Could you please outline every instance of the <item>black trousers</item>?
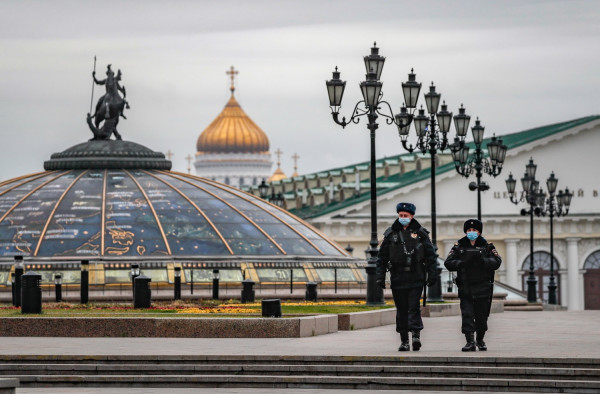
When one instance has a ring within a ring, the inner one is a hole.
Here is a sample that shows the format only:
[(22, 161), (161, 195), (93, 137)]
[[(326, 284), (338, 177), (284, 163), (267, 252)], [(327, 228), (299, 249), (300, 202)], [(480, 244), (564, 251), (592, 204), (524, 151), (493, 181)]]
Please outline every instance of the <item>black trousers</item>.
[(461, 328), (463, 333), (474, 332), (483, 332), (487, 331), (488, 327), (487, 323), (488, 319), (489, 303), (489, 298), (485, 297), (481, 298), (474, 298), (471, 296), (460, 297), (460, 304), (462, 320), (462, 326)]
[(412, 288), (408, 288), (398, 289), (392, 288), (392, 293), (397, 311), (396, 318), (396, 331), (399, 333), (409, 331), (419, 331), (423, 329), (423, 324), (421, 316), (420, 299), (422, 291), (422, 287), (414, 287)]

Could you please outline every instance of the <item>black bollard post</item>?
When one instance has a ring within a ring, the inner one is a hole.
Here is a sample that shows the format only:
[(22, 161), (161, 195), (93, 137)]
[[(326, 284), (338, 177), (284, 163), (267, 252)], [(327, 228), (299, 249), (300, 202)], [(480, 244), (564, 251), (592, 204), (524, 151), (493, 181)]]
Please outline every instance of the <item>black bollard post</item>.
[(293, 269), (290, 269), (290, 294), (294, 293), (293, 292)]
[(181, 267), (174, 267), (174, 300), (180, 300), (181, 298)]
[(22, 300), (21, 310), (22, 314), (29, 314), (27, 313), (40, 314), (42, 311), (42, 300), (41, 279), (41, 275), (31, 271), (21, 276), (22, 287), (21, 288), (21, 302)]
[(14, 271), (15, 287), (15, 298), (14, 307), (21, 307), (22, 294), (21, 290), (22, 286), (21, 278), (24, 272), (23, 261), (23, 256), (15, 256), (14, 259), (15, 267)]
[(16, 303), (15, 296), (15, 277), (14, 273), (11, 272), (10, 275), (11, 281), (12, 299), (12, 305), (15, 306), (15, 301)]
[(254, 302), (255, 300), (255, 292), (253, 289), (255, 282), (250, 279), (247, 279), (242, 281), (243, 291), (242, 289), (241, 296), (241, 302), (243, 303), (250, 302)]
[(134, 300), (134, 308), (138, 309), (141, 308), (150, 308), (151, 304), (151, 290), (150, 286), (151, 278), (144, 275), (140, 275), (135, 278), (134, 291), (135, 289)]
[(81, 260), (81, 268), (80, 291), (80, 304), (87, 304), (89, 300), (89, 260)]
[(193, 268), (189, 271), (191, 272), (190, 277), (190, 292), (193, 296), (194, 292), (194, 272)]
[(317, 283), (315, 282), (307, 282), (306, 284), (305, 299), (306, 301), (317, 302)]
[(55, 302), (62, 302), (62, 276), (59, 272), (57, 275), (56, 273), (54, 279), (55, 285)]
[(263, 299), (261, 303), (262, 317), (272, 317), (279, 318), (282, 316), (280, 299)]
[(214, 299), (218, 299), (219, 297), (219, 279), (220, 275), (218, 269), (213, 269), (213, 277), (212, 294), (212, 298)]
[(135, 263), (132, 263), (131, 266), (131, 271), (132, 291), (132, 297), (136, 298), (135, 297), (135, 278), (139, 276), (140, 276), (140, 269), (139, 264)]

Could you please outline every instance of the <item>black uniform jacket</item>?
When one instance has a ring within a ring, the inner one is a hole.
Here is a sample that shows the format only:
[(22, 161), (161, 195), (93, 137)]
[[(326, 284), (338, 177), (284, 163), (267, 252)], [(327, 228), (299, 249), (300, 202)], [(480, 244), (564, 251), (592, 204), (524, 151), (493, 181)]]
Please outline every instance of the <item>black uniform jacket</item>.
[[(378, 280), (385, 280), (386, 270), (390, 270), (391, 287), (396, 289), (403, 288), (422, 287), (427, 278), (437, 278), (436, 268), (437, 254), (430, 240), (428, 231), (419, 224), (417, 220), (412, 219), (406, 229), (396, 220), (384, 233), (384, 237), (379, 250), (376, 272)], [(404, 245), (401, 244), (404, 238)]]
[(471, 245), (470, 240), (465, 236), (458, 241), (451, 250), (444, 264), (448, 270), (457, 272), (456, 282), (458, 286), (459, 297), (473, 296), (474, 297), (489, 297), (493, 292), (494, 271), (500, 267), (502, 261), (493, 244), (488, 242), (481, 235), (476, 239), (475, 245)]

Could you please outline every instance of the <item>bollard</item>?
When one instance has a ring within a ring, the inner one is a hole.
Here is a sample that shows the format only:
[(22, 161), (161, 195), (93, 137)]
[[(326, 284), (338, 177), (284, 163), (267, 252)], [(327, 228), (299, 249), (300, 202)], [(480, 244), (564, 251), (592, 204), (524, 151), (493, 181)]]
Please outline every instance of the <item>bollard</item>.
[(81, 268), (80, 291), (80, 304), (87, 304), (89, 299), (89, 260), (81, 260)]
[(140, 276), (140, 268), (139, 264), (133, 262), (130, 266), (131, 273), (132, 289), (132, 297), (135, 298), (135, 278), (139, 276)]
[(62, 302), (62, 276), (60, 273), (56, 274), (54, 279), (55, 283), (55, 302)]
[(151, 278), (144, 275), (140, 275), (135, 278), (134, 283), (134, 308), (150, 308), (151, 304), (151, 291), (150, 286)]
[(247, 279), (242, 281), (243, 289), (241, 293), (241, 302), (243, 303), (250, 302), (254, 302), (255, 300), (255, 292), (253, 289), (255, 282), (250, 279)]
[(273, 317), (278, 318), (282, 316), (280, 299), (263, 299), (261, 303), (262, 317)]
[(212, 294), (212, 298), (214, 299), (218, 299), (219, 297), (219, 282), (220, 274), (218, 269), (213, 269), (213, 277)]
[(174, 267), (174, 300), (180, 300), (181, 298), (181, 267)]
[(32, 271), (30, 271), (21, 276), (21, 310), (22, 314), (29, 314), (27, 313), (40, 314), (42, 311), (42, 301), (41, 278), (42, 276)]
[(306, 284), (306, 288), (305, 297), (306, 301), (317, 302), (317, 283), (315, 282), (307, 282)]
[(15, 295), (14, 299), (13, 306), (17, 307), (21, 307), (21, 278), (24, 272), (23, 261), (23, 256), (15, 256), (14, 259), (15, 268), (14, 269), (15, 290)]
[(10, 273), (11, 282), (12, 298), (12, 305), (15, 306), (16, 299), (15, 294), (15, 275), (14, 273)]

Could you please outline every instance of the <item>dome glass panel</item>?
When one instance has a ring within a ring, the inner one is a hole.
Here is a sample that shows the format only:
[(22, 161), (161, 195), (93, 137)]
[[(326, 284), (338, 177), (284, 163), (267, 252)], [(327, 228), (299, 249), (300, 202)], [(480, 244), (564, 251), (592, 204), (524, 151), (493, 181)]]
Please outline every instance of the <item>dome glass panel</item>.
[(259, 198), (229, 186), (186, 174), (157, 170), (131, 169), (72, 169), (34, 174), (7, 181), (0, 185), (0, 256), (24, 255), (56, 259), (96, 259), (126, 257), (164, 258), (169, 256), (194, 259), (201, 258), (236, 256), (283, 256), (348, 257), (341, 248), (292, 215)]

